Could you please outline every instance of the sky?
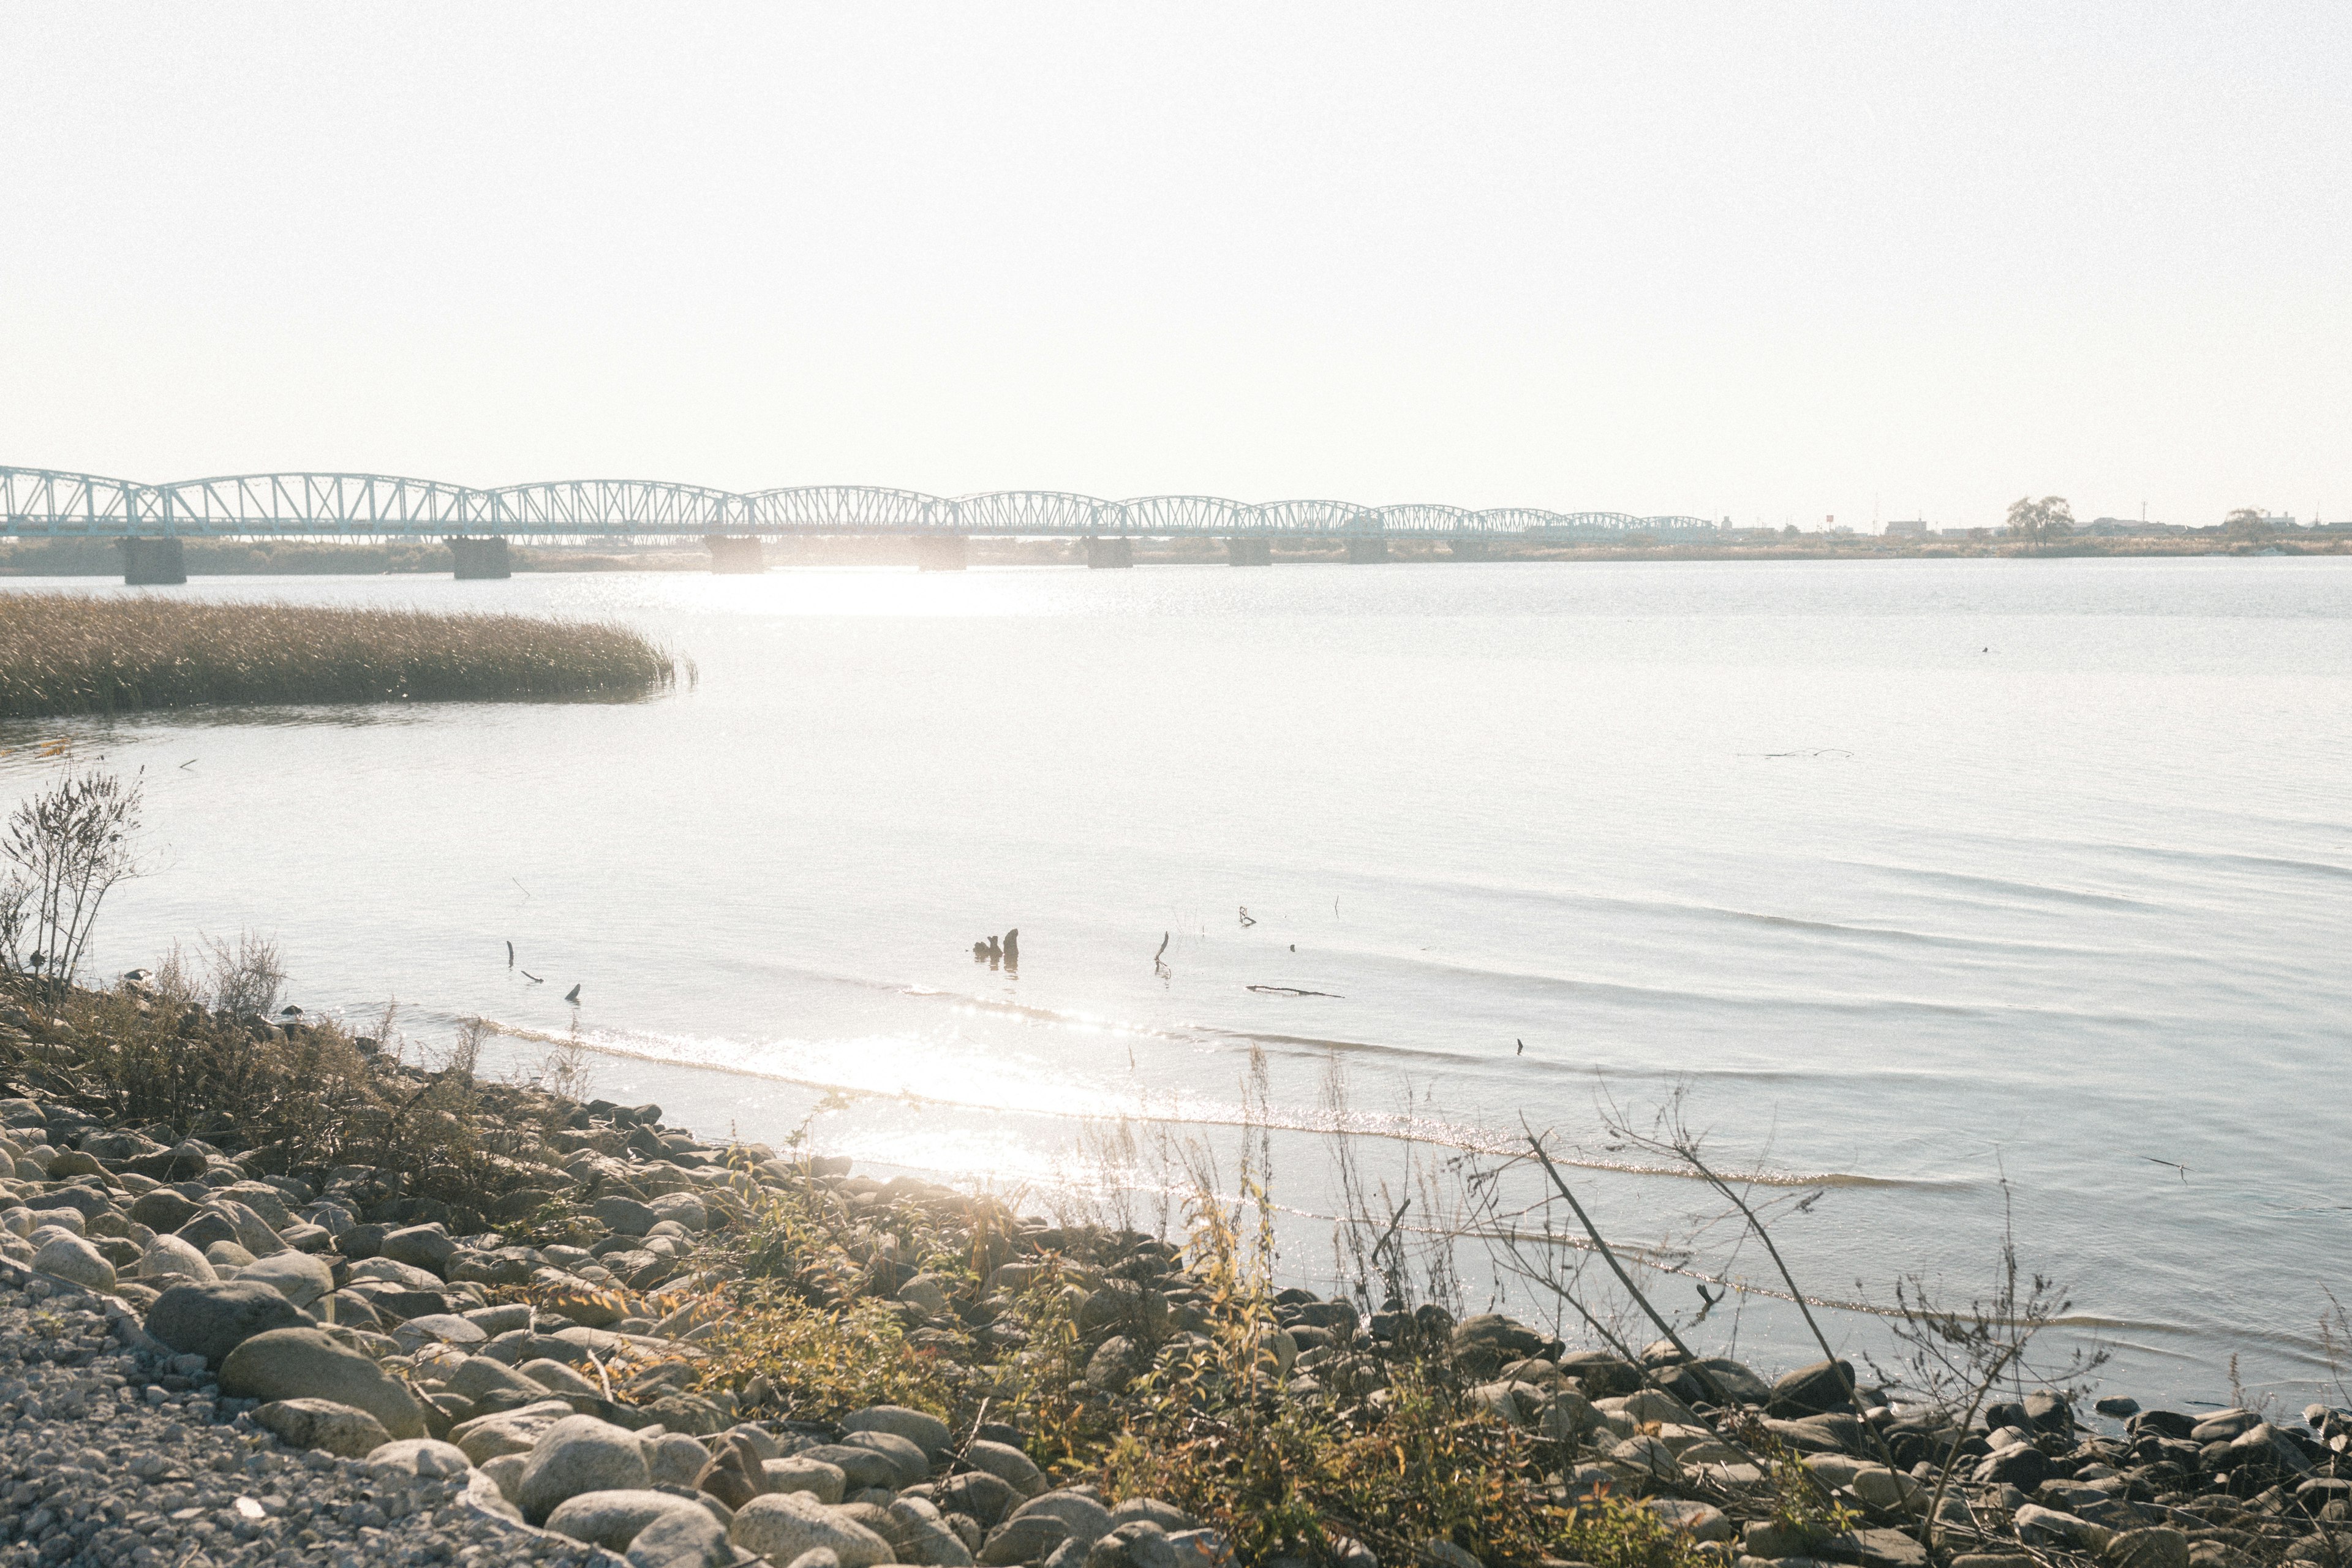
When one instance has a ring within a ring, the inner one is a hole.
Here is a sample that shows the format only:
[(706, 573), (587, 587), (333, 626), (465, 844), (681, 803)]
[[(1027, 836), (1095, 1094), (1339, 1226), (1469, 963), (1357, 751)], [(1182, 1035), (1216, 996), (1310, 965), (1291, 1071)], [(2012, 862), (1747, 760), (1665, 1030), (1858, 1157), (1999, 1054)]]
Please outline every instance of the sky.
[(46, 5), (0, 4), (0, 462), (162, 480), (289, 468), (396, 473), (485, 485), (557, 478), (662, 478), (737, 489), (846, 481), (952, 494), (1010, 488), (1618, 510), (1799, 525), (1993, 524), (2019, 495), (2065, 495), (2076, 512), (2207, 524), (2236, 507), (2352, 520), (2352, 7), (2334, 3), (1527, 5), (1219, 4)]

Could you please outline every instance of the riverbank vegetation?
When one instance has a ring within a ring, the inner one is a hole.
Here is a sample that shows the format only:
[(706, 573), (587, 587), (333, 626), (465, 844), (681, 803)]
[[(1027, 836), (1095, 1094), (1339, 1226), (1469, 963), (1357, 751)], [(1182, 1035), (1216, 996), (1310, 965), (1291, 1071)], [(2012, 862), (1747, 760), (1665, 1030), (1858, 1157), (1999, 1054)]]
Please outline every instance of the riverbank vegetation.
[[(884, 1182), (802, 1145), (707, 1139), (663, 1123), (660, 1109), (554, 1093), (545, 1076), (487, 1074), (475, 1036), (425, 1061), (394, 1038), (278, 1009), (268, 955), (247, 949), (70, 994), (0, 979), (2, 1207), (19, 1215), (0, 1252), (44, 1285), (112, 1296), (173, 1350), (219, 1278), (298, 1276), (321, 1294), (295, 1326), (373, 1358), (394, 1404), (551, 1529), (606, 1529), (522, 1483), (562, 1443), (658, 1427), (698, 1444), (666, 1478), (729, 1509), (735, 1540), (781, 1568), (799, 1552), (760, 1532), (776, 1512), (854, 1543), (869, 1563), (1093, 1563), (1108, 1568), (1244, 1568), (1290, 1563), (1333, 1568), (1715, 1568), (1744, 1556), (1916, 1567), (1978, 1561), (2062, 1565), (2343, 1561), (2343, 1409), (2312, 1405), (2301, 1428), (2258, 1410), (2137, 1414), (2119, 1436), (2095, 1430), (2075, 1394), (2023, 1376), (2021, 1299), (1906, 1320), (1937, 1341), (1958, 1380), (1908, 1388), (1832, 1359), (1773, 1378), (1669, 1338), (1636, 1349), (1624, 1321), (1597, 1310), (1582, 1350), (1547, 1327), (1427, 1298), (1383, 1235), (1381, 1296), (1277, 1288), (1267, 1194), (1257, 1179), (1182, 1194), (1186, 1219), (1168, 1237), (1023, 1212), (1019, 1194), (965, 1194), (903, 1173)], [(284, 1400), (351, 1396), (291, 1363), (264, 1391), (232, 1361), (201, 1394), (205, 1420), (247, 1417), (301, 1447)], [(71, 1205), (81, 1231), (60, 1241), (57, 1212)]]
[[(884, 1182), (808, 1149), (804, 1129), (770, 1144), (664, 1125), (661, 1108), (591, 1099), (576, 1049), (497, 1078), (477, 1024), (437, 1054), (412, 1049), (388, 1016), (357, 1029), (281, 1005), (284, 976), (270, 945), (249, 938), (92, 986), (18, 950), (89, 930), (46, 916), (0, 931), (0, 1279), (54, 1314), (60, 1293), (104, 1298), (167, 1350), (141, 1370), (197, 1397), (173, 1409), (325, 1448), (329, 1416), (357, 1431), (345, 1457), (373, 1457), (428, 1432), (477, 1501), (621, 1551), (672, 1506), (778, 1568), (819, 1538), (870, 1564), (1045, 1568), (1716, 1568), (1750, 1557), (1909, 1568), (1996, 1563), (2087, 1568), (2346, 1562), (2352, 1414), (2342, 1380), (2295, 1425), (2253, 1400), (2195, 1415), (2102, 1399), (2103, 1429), (2084, 1416), (2094, 1358), (2042, 1362), (2035, 1343), (2069, 1309), (2005, 1247), (1989, 1299), (1941, 1303), (1915, 1279), (1897, 1289), (1894, 1333), (1906, 1365), (1823, 1358), (1774, 1378), (1695, 1341), (1708, 1317), (1661, 1304), (1665, 1268), (1603, 1233), (1538, 1132), (1523, 1152), (1423, 1167), (1399, 1190), (1363, 1179), (1341, 1134), (1330, 1296), (1280, 1284), (1263, 1061), (1244, 1084), (1236, 1168), (1199, 1142), (1106, 1134), (1102, 1196), (1030, 1213), (1024, 1193), (962, 1192), (903, 1173)], [(0, 848), (18, 905), (97, 886), (73, 843), (126, 851), (137, 802), (100, 775), (79, 775), (20, 807)], [(1813, 1323), (1743, 1178), (1721, 1174), (1672, 1102), (1645, 1128), (1608, 1109), (1617, 1143), (1681, 1167), (1720, 1199)], [(1454, 1250), (1473, 1247), (1558, 1310), (1533, 1323), (1477, 1308)], [(620, 1455), (630, 1482), (564, 1457), (582, 1443)], [(1170, 1203), (1134, 1214), (1137, 1176)]]
[(619, 625), (499, 614), (436, 614), (410, 610), (206, 602), (166, 597), (26, 593), (0, 595), (0, 719), (125, 712), (215, 704), (354, 703), (633, 697), (672, 685), (679, 662), (640, 633)]

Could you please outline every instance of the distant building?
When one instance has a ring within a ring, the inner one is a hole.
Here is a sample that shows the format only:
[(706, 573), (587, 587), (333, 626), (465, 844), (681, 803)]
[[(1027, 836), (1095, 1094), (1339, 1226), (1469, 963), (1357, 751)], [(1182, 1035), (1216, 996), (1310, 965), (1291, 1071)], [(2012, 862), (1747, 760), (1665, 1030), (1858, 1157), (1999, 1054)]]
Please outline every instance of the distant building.
[(2102, 517), (2077, 528), (2076, 533), (2095, 537), (2160, 536), (2183, 532), (2181, 526), (2133, 519)]
[(1885, 525), (1884, 533), (1888, 536), (1913, 537), (1923, 537), (1931, 531), (1927, 523), (1923, 520), (1890, 521)]

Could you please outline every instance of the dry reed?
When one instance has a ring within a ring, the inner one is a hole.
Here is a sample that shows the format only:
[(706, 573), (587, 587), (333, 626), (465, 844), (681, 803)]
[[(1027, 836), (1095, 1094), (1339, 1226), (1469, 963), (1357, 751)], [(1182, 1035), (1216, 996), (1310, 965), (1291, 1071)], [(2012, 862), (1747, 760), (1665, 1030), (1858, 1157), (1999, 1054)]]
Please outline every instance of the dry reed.
[(677, 660), (640, 634), (623, 626), (499, 614), (435, 614), (407, 610), (215, 603), (73, 594), (0, 593), (0, 719), (129, 711), (210, 704), (324, 703), (628, 697), (671, 685), (677, 678)]

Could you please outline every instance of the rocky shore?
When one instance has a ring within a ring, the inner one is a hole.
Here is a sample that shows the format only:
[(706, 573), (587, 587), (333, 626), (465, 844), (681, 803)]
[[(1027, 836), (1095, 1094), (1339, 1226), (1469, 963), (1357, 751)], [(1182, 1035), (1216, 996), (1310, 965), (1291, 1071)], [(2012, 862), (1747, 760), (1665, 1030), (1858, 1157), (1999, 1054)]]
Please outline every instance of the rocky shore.
[(1906, 1405), (1828, 1362), (1770, 1377), (1659, 1343), (1638, 1356), (1565, 1345), (1539, 1327), (1286, 1291), (1236, 1274), (1227, 1255), (1129, 1232), (1067, 1227), (904, 1176), (756, 1144), (717, 1145), (663, 1123), (658, 1107), (582, 1103), (535, 1088), (473, 1083), (469, 1068), (437, 1072), (374, 1058), (371, 1105), (414, 1105), (467, 1072), (465, 1124), (441, 1142), (473, 1152), (455, 1174), (378, 1161), (304, 1163), (283, 1138), (243, 1147), (234, 1131), (115, 1124), (33, 1047), (76, 1026), (19, 1011), (0, 1017), (0, 1042), (21, 1068), (0, 1101), (0, 1563), (205, 1568), (232, 1563), (1212, 1568), (1232, 1562), (2188, 1565), (2352, 1562), (2352, 1412), (2078, 1410), (2050, 1392), (1961, 1413)]

